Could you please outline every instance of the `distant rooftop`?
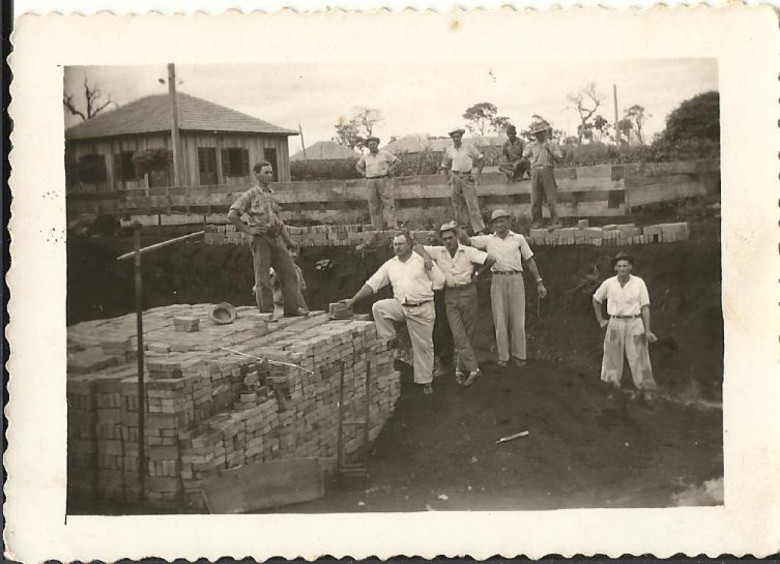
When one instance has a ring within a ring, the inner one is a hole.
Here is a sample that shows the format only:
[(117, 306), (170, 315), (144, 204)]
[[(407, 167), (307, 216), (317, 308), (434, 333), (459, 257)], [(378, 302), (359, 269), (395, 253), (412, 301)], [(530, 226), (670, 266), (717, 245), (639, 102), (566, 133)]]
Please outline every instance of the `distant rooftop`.
[[(306, 160), (324, 160), (354, 158), (359, 158), (361, 154), (347, 147), (338, 144), (332, 141), (317, 142), (306, 148)], [(290, 157), (290, 161), (300, 160), (304, 160), (304, 154), (302, 150)]]
[[(102, 113), (88, 120), (65, 129), (65, 135), (68, 140), (90, 139), (170, 131), (172, 118), (171, 100), (169, 94), (159, 94), (138, 99), (116, 109)], [(286, 129), (218, 104), (183, 93), (177, 93), (177, 98), (180, 130), (234, 133), (249, 133), (290, 136), (297, 135), (297, 131)]]
[[(427, 150), (434, 152), (442, 152), (449, 146), (451, 146), (452, 142), (449, 137), (438, 137), (432, 138), (422, 135), (408, 135), (387, 144), (383, 148), (394, 153), (417, 153)], [(493, 146), (501, 146), (506, 141), (506, 137), (502, 136), (479, 136), (475, 137), (468, 137), (463, 139), (464, 144), (480, 147)]]

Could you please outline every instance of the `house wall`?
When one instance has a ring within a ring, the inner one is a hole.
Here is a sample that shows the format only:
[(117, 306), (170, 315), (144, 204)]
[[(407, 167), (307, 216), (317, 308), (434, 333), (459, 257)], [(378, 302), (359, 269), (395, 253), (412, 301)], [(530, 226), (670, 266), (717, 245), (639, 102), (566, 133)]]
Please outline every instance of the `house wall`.
[[(183, 167), (180, 182), (183, 186), (200, 186), (198, 162), (198, 147), (212, 147), (216, 149), (216, 160), (218, 175), (216, 184), (225, 185), (247, 185), (253, 183), (251, 170), (255, 163), (264, 159), (264, 148), (276, 148), (279, 182), (290, 182), (289, 155), (287, 137), (282, 135), (239, 135), (212, 133), (199, 133), (181, 132), (181, 137)], [(118, 190), (127, 190), (148, 189), (148, 179), (144, 177), (135, 180), (123, 181), (118, 180), (114, 168), (113, 155), (120, 152), (143, 150), (157, 148), (168, 148), (172, 145), (168, 133), (107, 139), (67, 141), (66, 160), (77, 161), (86, 154), (98, 154), (104, 156), (106, 165), (107, 179), (104, 183), (92, 185), (67, 183), (69, 192), (102, 192)], [(238, 148), (247, 149), (249, 153), (249, 175), (242, 177), (225, 177), (222, 170), (221, 151), (228, 148)]]

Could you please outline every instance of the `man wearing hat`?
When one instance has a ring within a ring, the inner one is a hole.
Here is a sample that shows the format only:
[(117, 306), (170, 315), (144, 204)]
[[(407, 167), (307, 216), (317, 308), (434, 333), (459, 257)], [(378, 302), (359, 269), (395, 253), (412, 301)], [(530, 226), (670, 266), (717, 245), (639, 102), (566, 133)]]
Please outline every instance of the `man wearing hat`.
[(418, 245), (413, 249), (427, 260), (433, 260), (441, 271), (445, 278), (444, 295), (446, 316), (452, 333), (457, 354), (456, 377), (457, 383), (470, 386), (480, 374), (473, 348), (478, 310), (476, 279), (480, 273), (493, 265), (494, 259), (484, 252), (473, 247), (461, 245), (458, 239), (459, 231), (458, 225), (453, 221), (442, 225), (439, 234), (444, 246)]
[(542, 203), (545, 199), (548, 205), (551, 227), (560, 226), (557, 211), (557, 186), (554, 174), (554, 166), (562, 161), (562, 154), (557, 144), (550, 140), (550, 125), (544, 121), (537, 121), (531, 125), (530, 132), (536, 139), (530, 142), (523, 152), (523, 156), (530, 159), (531, 173), (531, 211), (533, 227), (541, 227), (543, 222), (542, 209)]
[(531, 166), (528, 160), (522, 156), (525, 149), (525, 143), (517, 135), (516, 126), (510, 125), (506, 131), (508, 139), (503, 145), (501, 153), (501, 162), (498, 169), (507, 176), (507, 183), (522, 179)]
[[(596, 318), (601, 328), (606, 330), (601, 375), (601, 380), (620, 389), (625, 356), (627, 358), (634, 385), (648, 397), (657, 387), (652, 374), (648, 344), (656, 342), (657, 338), (651, 330), (651, 325), (648, 290), (642, 278), (632, 275), (634, 259), (631, 255), (623, 252), (617, 254), (612, 262), (616, 275), (604, 281), (593, 295), (593, 306)], [(603, 318), (603, 303), (606, 299), (609, 321)]]
[(368, 203), (372, 225), (375, 231), (397, 228), (397, 220), (394, 196), (394, 185), (391, 177), (400, 164), (399, 159), (389, 151), (379, 150), (380, 139), (376, 137), (370, 137), (365, 141), (370, 151), (361, 157), (355, 166), (358, 173), (367, 179)]
[[(297, 248), (297, 244), (291, 239), (279, 214), (280, 208), (273, 195), (273, 191), (270, 185), (273, 173), (272, 165), (266, 161), (260, 161), (253, 166), (256, 184), (240, 196), (231, 206), (227, 217), (238, 231), (251, 235), (250, 246), (252, 253), (254, 266), (256, 303), (260, 313), (273, 313), (274, 309), (273, 293), (270, 278), (270, 268), (273, 267), (278, 274), (284, 299), (284, 312), (286, 316), (304, 315), (304, 311), (298, 308), (299, 289), (293, 260), (287, 248)], [(242, 217), (246, 217), (246, 223)]]
[(383, 264), (366, 282), (355, 295), (346, 302), (349, 308), (356, 302), (371, 296), (387, 285), (392, 285), (394, 298), (379, 300), (373, 304), (372, 311), (379, 338), (389, 341), (396, 340), (396, 331), (394, 323), (405, 322), (407, 327), (412, 347), (414, 375), (414, 382), (423, 386), (423, 392), (429, 394), (433, 392), (432, 388), (434, 355), (432, 335), (435, 321), (434, 291), (442, 288), (445, 279), (436, 264), (427, 263), (419, 254), (412, 251), (413, 245), (410, 235), (407, 231), (393, 238), (394, 257)]
[[(446, 148), (441, 166), (445, 173), (452, 188), (452, 200), (455, 217), (459, 225), (463, 226), (470, 225), (473, 233), (477, 234), (483, 232), (485, 228), (479, 207), (476, 188), (479, 182), (484, 164), (484, 156), (474, 147), (470, 145), (463, 145), (462, 140), (465, 130), (460, 127), (448, 132), (454, 144)], [(472, 168), (477, 167), (476, 175), (472, 175)]]
[(525, 327), (525, 288), (522, 274), (524, 261), (535, 280), (539, 297), (545, 298), (547, 293), (531, 250), (525, 238), (509, 229), (511, 214), (503, 209), (492, 212), (491, 221), (494, 233), (489, 235), (475, 236), (469, 239), (470, 244), (485, 251), (496, 260), (492, 267), (491, 303), (498, 353), (498, 366), (505, 367), (511, 361), (518, 366), (524, 366), (527, 361)]

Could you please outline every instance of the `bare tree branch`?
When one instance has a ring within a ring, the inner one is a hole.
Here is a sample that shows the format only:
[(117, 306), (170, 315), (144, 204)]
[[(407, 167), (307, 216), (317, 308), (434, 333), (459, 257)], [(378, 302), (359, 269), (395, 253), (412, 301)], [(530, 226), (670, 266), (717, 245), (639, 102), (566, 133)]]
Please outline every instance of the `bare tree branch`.
[(74, 105), (72, 100), (73, 96), (63, 94), (63, 104), (68, 110), (72, 115), (77, 115), (83, 120), (87, 119), (85, 115), (79, 110)]

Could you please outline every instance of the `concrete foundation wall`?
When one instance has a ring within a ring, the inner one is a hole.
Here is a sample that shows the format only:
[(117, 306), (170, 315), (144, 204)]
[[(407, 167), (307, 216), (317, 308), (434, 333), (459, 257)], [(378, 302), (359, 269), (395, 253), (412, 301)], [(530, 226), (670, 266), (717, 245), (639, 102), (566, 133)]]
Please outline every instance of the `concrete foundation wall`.
[[(366, 406), (365, 382), (370, 363), (371, 390), (369, 439), (373, 441), (392, 412), (400, 391), (400, 379), (394, 369), (392, 352), (378, 339), (372, 321), (329, 321), (325, 313), (264, 324), (251, 307), (238, 308), (238, 317), (232, 325), (216, 325), (208, 320), (209, 303), (192, 306), (170, 306), (147, 311), (144, 317), (146, 384), (146, 495), (148, 502), (163, 507), (204, 509), (201, 485), (220, 471), (249, 463), (292, 458), (320, 458), (326, 469), (334, 467), (336, 456), (339, 383), (342, 366), (344, 370), (345, 417), (362, 417)], [(81, 323), (68, 329), (68, 489), (70, 498), (82, 501), (109, 500), (120, 503), (136, 503), (140, 492), (138, 453), (138, 397), (134, 314), (118, 318)], [(355, 453), (365, 443), (362, 429), (355, 426), (344, 429), (345, 453)], [(192, 333), (174, 331), (173, 317), (199, 318), (200, 330)]]

